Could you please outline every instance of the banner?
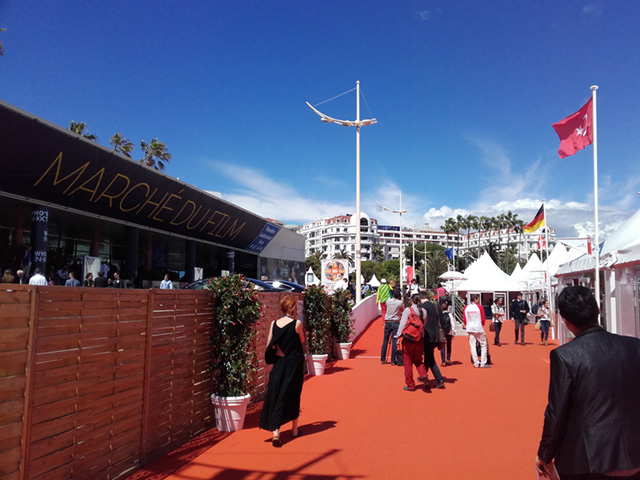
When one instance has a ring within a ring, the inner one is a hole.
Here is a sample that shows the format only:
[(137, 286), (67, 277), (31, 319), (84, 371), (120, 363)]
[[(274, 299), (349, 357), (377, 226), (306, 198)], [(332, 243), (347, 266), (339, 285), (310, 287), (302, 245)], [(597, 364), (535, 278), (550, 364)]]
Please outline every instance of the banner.
[[(278, 231), (279, 227), (268, 222), (263, 218), (158, 171), (62, 128), (28, 115), (0, 101), (0, 192), (33, 202), (42, 202), (47, 205), (73, 209), (91, 216), (96, 215), (142, 227), (146, 227), (256, 253), (260, 253)], [(215, 172), (205, 172), (213, 177), (215, 182)]]
[(343, 289), (347, 287), (349, 275), (349, 265), (348, 260), (342, 259), (335, 259), (331, 260), (322, 260), (321, 279), (321, 284), (325, 289), (326, 291), (330, 293), (337, 289)]
[(579, 251), (591, 255), (592, 253), (592, 248), (591, 241), (590, 237), (583, 238), (579, 238), (569, 238), (557, 239), (557, 241), (571, 248), (577, 249)]

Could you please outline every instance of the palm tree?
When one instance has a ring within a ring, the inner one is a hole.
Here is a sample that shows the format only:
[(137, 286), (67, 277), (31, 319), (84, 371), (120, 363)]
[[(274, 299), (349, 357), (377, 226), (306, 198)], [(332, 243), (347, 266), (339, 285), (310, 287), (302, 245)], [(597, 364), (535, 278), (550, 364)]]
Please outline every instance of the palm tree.
[(172, 156), (172, 154), (168, 152), (167, 146), (156, 138), (153, 138), (148, 145), (144, 140), (140, 143), (144, 156), (140, 161), (142, 163), (157, 170), (163, 170), (165, 167), (165, 163), (168, 163)]
[(478, 228), (477, 217), (471, 214), (466, 217), (467, 242), (468, 243), (467, 248), (467, 254), (470, 258), (471, 256), (470, 243), (470, 231), (472, 228), (476, 230), (476, 232)]
[(307, 271), (310, 267), (319, 279), (320, 278), (321, 272), (322, 261), (326, 255), (322, 250), (315, 250), (306, 258), (305, 263), (305, 267)]
[(71, 121), (69, 126), (69, 130), (90, 140), (94, 141), (98, 140), (97, 136), (92, 134), (87, 133), (88, 127), (84, 122), (79, 122)]
[[(493, 225), (493, 217), (480, 216), (477, 222), (479, 227), (480, 231), (485, 232), (488, 236), (488, 244), (487, 249), (490, 248), (491, 240), (491, 232)], [(481, 249), (480, 244), (480, 240), (479, 239), (478, 248), (478, 257), (480, 254)], [(485, 250), (484, 245), (481, 250)]]
[[(459, 235), (461, 232), (461, 230), (467, 229), (467, 221), (463, 216), (459, 214), (456, 218), (456, 225), (458, 233)], [(458, 264), (455, 268), (460, 271), (460, 267), (459, 262), (460, 256), (458, 256)]]
[(379, 243), (373, 243), (371, 247), (371, 254), (373, 258), (372, 259), (377, 262), (382, 262), (384, 259), (384, 253), (382, 245)]
[(355, 264), (354, 260), (353, 260), (348, 251), (344, 248), (343, 248), (333, 254), (333, 259), (346, 259), (348, 262), (350, 266), (354, 266)]
[[(516, 226), (517, 220), (518, 215), (510, 211), (509, 210), (505, 216), (506, 225), (505, 223), (505, 225), (508, 230), (507, 231), (507, 248), (511, 247), (510, 246), (510, 233), (512, 229)], [(509, 269), (509, 265), (507, 265), (507, 269)], [(507, 273), (509, 273), (508, 270)]]
[[(496, 227), (500, 230), (499, 239), (499, 248), (501, 252), (502, 250), (502, 234), (501, 230), (504, 228), (508, 228), (507, 222), (505, 214), (502, 213), (498, 215), (496, 223)], [(504, 269), (504, 265), (502, 265), (503, 271)]]
[(113, 147), (114, 151), (119, 152), (128, 157), (131, 158), (130, 152), (133, 150), (134, 145), (129, 139), (124, 137), (121, 133), (115, 133), (110, 139), (110, 143)]
[(446, 244), (447, 242), (447, 247), (449, 247), (449, 234), (459, 232), (458, 227), (456, 221), (452, 218), (447, 218), (444, 223), (440, 228), (446, 233), (447, 237)]
[(518, 214), (514, 214), (514, 232), (518, 234), (519, 234), (518, 253), (518, 260), (520, 260), (521, 256), (522, 236), (524, 232), (524, 223), (523, 221), (516, 218)]

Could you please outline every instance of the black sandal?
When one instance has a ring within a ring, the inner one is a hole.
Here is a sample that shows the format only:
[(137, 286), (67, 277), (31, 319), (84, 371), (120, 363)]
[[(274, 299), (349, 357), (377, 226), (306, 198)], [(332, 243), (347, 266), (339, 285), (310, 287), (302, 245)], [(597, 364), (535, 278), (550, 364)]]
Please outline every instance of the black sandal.
[(282, 445), (281, 441), (279, 437), (274, 437), (272, 440), (272, 446), (274, 447), (278, 447), (278, 448), (282, 446)]
[(298, 431), (297, 435), (293, 435), (293, 434), (292, 432), (292, 437), (295, 438), (297, 438), (301, 436), (302, 434), (303, 436), (303, 431), (299, 428), (298, 427)]

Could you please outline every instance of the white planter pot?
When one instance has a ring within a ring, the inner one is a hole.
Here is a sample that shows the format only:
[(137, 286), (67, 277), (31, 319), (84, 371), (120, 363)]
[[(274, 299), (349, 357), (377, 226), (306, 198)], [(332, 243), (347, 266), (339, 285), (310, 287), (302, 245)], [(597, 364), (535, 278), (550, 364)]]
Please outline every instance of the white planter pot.
[(320, 355), (306, 355), (308, 371), (310, 375), (323, 375), (327, 358), (329, 357), (325, 354)]
[(243, 428), (247, 406), (251, 398), (249, 394), (241, 396), (229, 397), (220, 397), (215, 394), (211, 396), (211, 401), (215, 408), (215, 412), (216, 428), (220, 431), (229, 432), (239, 430)]
[(339, 360), (344, 360), (349, 359), (352, 346), (351, 342), (346, 343), (335, 343), (334, 345), (336, 358)]

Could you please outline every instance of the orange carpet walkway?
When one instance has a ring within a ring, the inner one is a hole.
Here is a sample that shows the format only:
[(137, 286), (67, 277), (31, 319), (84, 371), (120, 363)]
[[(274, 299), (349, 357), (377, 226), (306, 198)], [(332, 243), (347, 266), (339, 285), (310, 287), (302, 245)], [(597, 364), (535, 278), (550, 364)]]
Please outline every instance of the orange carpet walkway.
[(549, 347), (539, 346), (539, 334), (530, 324), (526, 328), (527, 346), (514, 345), (513, 322), (506, 322), (501, 335), (504, 345), (500, 347), (493, 346), (493, 333), (487, 332), (494, 366), (490, 369), (474, 369), (469, 360), (470, 351), (467, 336), (457, 336), (453, 342), (452, 366), (440, 367), (446, 381), (446, 389), (404, 391), (403, 368), (381, 364), (379, 360), (383, 323), (380, 317), (357, 339), (350, 360), (338, 361), (328, 367), (324, 376), (306, 378), (303, 390), (300, 423), (304, 435), (293, 440), (288, 423), (281, 432), (282, 448), (276, 449), (270, 443), (271, 433), (257, 428), (261, 404), (251, 407), (243, 431), (222, 434), (214, 428), (173, 453), (133, 474), (129, 480), (148, 479), (196, 480), (205, 479), (286, 480), (428, 478), (440, 480), (508, 480), (535, 479), (533, 465), (541, 432), (549, 378)]

